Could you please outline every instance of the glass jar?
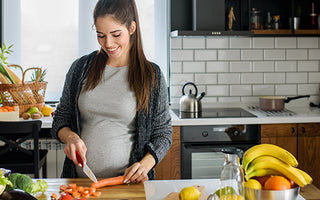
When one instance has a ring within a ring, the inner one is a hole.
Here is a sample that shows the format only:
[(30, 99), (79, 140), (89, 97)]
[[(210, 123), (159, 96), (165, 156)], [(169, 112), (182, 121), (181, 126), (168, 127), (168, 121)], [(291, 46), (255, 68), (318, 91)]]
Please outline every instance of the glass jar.
[[(244, 178), (244, 173), (242, 168), (240, 164), (240, 159), (238, 155), (242, 154), (242, 150), (241, 149), (233, 148), (229, 148), (227, 149), (222, 149), (223, 154), (224, 152), (225, 158), (225, 162), (222, 168), (220, 180), (220, 198), (224, 195), (238, 195), (242, 197), (244, 200), (244, 190), (243, 186)], [(229, 198), (232, 199), (234, 198)]]
[(257, 29), (262, 29), (261, 20), (261, 11), (257, 10), (256, 8), (252, 8), (251, 15), (251, 29), (254, 29), (259, 30)]
[(280, 29), (280, 15), (274, 15), (273, 18), (273, 29), (277, 30)]

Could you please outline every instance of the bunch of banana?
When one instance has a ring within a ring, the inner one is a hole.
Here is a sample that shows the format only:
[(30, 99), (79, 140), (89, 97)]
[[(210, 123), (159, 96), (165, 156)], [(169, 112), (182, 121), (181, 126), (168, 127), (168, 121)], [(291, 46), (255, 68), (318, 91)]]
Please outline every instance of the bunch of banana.
[(312, 182), (312, 178), (305, 172), (297, 168), (298, 163), (295, 157), (291, 153), (284, 149), (278, 146), (271, 144), (259, 144), (249, 149), (244, 153), (243, 158), (242, 165), (245, 172), (245, 176), (246, 180), (248, 180), (253, 177), (258, 177), (268, 175), (280, 175), (284, 176), (293, 181), (298, 185), (302, 187)]

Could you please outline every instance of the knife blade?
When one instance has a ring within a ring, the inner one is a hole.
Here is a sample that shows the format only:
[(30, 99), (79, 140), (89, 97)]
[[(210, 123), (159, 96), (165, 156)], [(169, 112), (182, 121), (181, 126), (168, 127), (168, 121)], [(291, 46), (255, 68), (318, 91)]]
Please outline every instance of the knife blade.
[(76, 157), (78, 162), (82, 165), (83, 171), (92, 181), (96, 183), (98, 182), (96, 177), (92, 171), (91, 170), (86, 163), (83, 162), (80, 156), (80, 155), (79, 151), (76, 151)]

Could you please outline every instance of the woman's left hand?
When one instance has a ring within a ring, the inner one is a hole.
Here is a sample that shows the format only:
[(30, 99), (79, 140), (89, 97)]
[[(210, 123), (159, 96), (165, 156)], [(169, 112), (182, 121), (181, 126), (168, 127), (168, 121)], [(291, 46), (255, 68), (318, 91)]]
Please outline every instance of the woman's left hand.
[(133, 165), (126, 169), (124, 174), (126, 177), (124, 183), (138, 183), (142, 182), (142, 183), (148, 180), (148, 172), (146, 168), (139, 162), (137, 162), (133, 164)]

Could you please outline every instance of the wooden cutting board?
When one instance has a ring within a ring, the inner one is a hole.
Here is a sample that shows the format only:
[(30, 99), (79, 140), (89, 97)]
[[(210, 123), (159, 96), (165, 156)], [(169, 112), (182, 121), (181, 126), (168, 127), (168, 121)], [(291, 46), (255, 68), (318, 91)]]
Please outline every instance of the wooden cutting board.
[[(146, 200), (145, 192), (143, 183), (138, 183), (140, 184), (126, 184), (106, 187), (102, 188), (96, 190), (102, 193), (100, 197), (94, 197), (84, 198), (89, 200), (91, 200), (89, 199), (100, 200), (104, 199), (106, 200), (110, 199), (115, 200)], [(88, 179), (84, 178), (70, 179), (52, 179), (48, 178), (50, 179), (42, 179), (48, 182), (48, 188), (45, 194), (43, 194), (40, 196), (37, 195), (36, 198), (39, 200), (51, 200), (50, 196), (53, 193), (57, 194), (59, 198), (60, 197), (59, 190), (60, 185), (74, 183), (78, 185), (79, 186), (90, 186), (92, 182)], [(100, 180), (102, 179), (97, 179)]]
[[(201, 192), (201, 196), (200, 196), (199, 200), (206, 200), (208, 196), (208, 195), (205, 194), (205, 186), (201, 185), (192, 185), (195, 187)], [(166, 200), (179, 200), (179, 192), (173, 192), (169, 194), (163, 199)]]

